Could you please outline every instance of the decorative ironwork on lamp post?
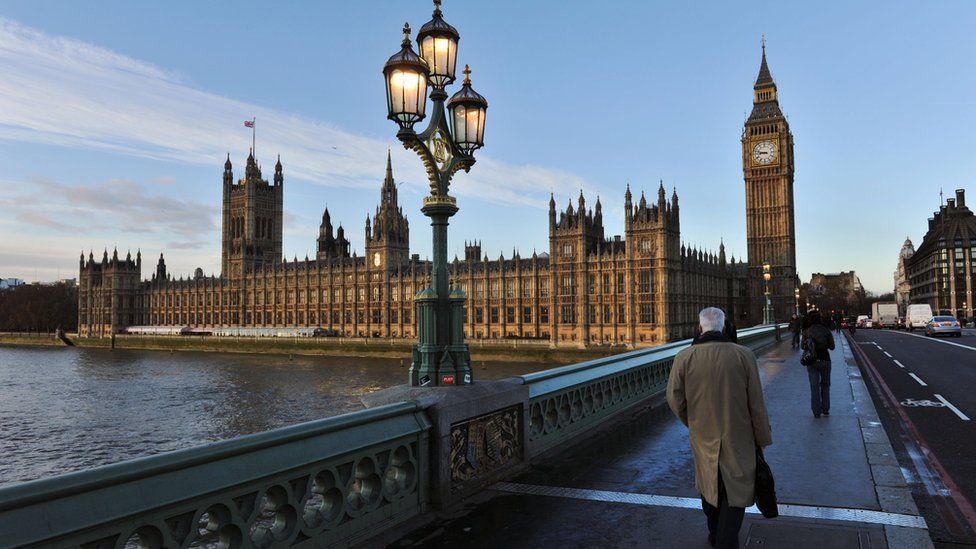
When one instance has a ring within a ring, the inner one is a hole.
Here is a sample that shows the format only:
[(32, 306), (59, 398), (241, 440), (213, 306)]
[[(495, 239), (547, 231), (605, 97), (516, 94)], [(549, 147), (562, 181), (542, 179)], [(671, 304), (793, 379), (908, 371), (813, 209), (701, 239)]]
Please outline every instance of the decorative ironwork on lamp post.
[[(431, 219), (433, 242), (433, 264), (431, 284), (415, 296), (419, 341), (414, 347), (409, 375), (412, 386), (466, 385), (472, 382), (469, 350), (463, 336), (463, 310), (466, 297), (459, 287), (450, 291), (447, 270), (447, 230), (449, 219), (458, 211), (455, 198), (449, 195), (449, 185), (454, 174), (461, 169), (467, 173), (475, 162), (473, 152), (483, 146), (487, 100), (471, 88), (470, 69), (465, 65), (462, 88), (449, 99), (444, 88), (454, 82), (459, 35), (456, 29), (443, 20), (439, 0), (434, 0), (433, 18), (416, 33), (420, 56), (412, 50), (409, 24), (404, 24), (401, 50), (388, 59), (383, 70), (387, 95), (388, 117), (399, 125), (397, 136), (406, 149), (414, 150), (423, 162), (429, 179), (430, 194), (423, 199), (422, 213)], [(432, 106), (431, 119), (427, 128), (418, 134), (412, 126), (426, 118), (427, 87)]]
[(773, 313), (771, 299), (770, 285), (769, 285), (771, 278), (771, 267), (768, 262), (764, 262), (762, 266), (763, 270), (763, 278), (765, 282), (765, 305), (763, 313), (763, 324), (771, 324), (774, 322), (773, 317)]

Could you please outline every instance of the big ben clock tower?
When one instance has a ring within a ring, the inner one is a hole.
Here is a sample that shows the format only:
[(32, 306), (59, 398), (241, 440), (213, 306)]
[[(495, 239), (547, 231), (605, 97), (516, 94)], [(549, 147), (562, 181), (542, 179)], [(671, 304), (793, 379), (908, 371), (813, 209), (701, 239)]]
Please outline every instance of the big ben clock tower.
[(770, 263), (772, 275), (769, 285), (775, 320), (782, 321), (788, 319), (794, 308), (794, 289), (797, 285), (793, 182), (794, 178), (794, 141), (788, 123), (779, 106), (776, 87), (767, 65), (765, 45), (763, 41), (761, 66), (754, 87), (752, 112), (745, 123), (741, 141), (746, 197), (747, 244), (749, 267), (750, 304), (748, 324), (761, 323), (765, 289), (761, 270), (764, 263)]

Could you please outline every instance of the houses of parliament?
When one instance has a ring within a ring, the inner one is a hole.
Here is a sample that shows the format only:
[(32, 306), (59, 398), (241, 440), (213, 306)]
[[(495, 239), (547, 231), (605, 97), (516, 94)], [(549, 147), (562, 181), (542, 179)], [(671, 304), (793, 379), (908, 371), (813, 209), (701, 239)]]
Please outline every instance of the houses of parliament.
[[(700, 308), (719, 305), (742, 327), (760, 323), (765, 302), (762, 264), (772, 265), (770, 288), (776, 320), (791, 314), (796, 277), (793, 183), (793, 136), (780, 106), (764, 50), (753, 92), (753, 110), (744, 125), (741, 141), (746, 198), (747, 262), (728, 257), (722, 244), (715, 253), (682, 245), (677, 191), (668, 196), (662, 183), (650, 197), (627, 188), (624, 194), (624, 235), (606, 235), (600, 198), (590, 206), (582, 193), (562, 209), (552, 196), (548, 210), (549, 253), (488, 259), (477, 241), (465, 243), (464, 256), (449, 264), (451, 285), (465, 292), (464, 331), (468, 339), (535, 338), (557, 345), (651, 345), (696, 334)], [(150, 277), (144, 280), (141, 255), (81, 257), (79, 283), (79, 335), (98, 337), (142, 327), (184, 327), (201, 331), (224, 327), (321, 328), (328, 333), (352, 337), (414, 338), (417, 333), (413, 297), (429, 283), (431, 264), (409, 250), (409, 224), (400, 205), (389, 155), (376, 211), (365, 223), (365, 254), (352, 253), (342, 226), (334, 227), (327, 208), (323, 214), (314, 259), (282, 259), (283, 168), (279, 157), (271, 182), (265, 179), (252, 154), (247, 159), (243, 176), (236, 180), (229, 154), (223, 172), (221, 276), (172, 277), (161, 254)]]

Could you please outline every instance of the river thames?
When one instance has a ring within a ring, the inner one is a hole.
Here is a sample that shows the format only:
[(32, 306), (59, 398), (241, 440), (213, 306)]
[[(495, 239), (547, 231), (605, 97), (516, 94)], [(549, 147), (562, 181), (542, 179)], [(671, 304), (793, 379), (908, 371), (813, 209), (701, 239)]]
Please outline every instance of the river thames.
[[(36, 479), (253, 433), (361, 409), (359, 396), (407, 381), (407, 367), (400, 367), (400, 359), (141, 351), (46, 347), (28, 348), (0, 347), (0, 456), (0, 485)], [(477, 362), (474, 371), (476, 379), (498, 379), (551, 367), (541, 363)]]

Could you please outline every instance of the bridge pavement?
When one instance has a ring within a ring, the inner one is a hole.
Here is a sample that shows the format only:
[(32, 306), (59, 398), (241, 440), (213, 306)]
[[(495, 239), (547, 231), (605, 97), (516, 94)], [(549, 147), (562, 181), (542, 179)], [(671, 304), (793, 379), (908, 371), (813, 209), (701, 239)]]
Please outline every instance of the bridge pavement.
[[(708, 547), (704, 519), (694, 485), (693, 465), (685, 427), (663, 405), (641, 411), (571, 448), (546, 457), (511, 482), (500, 483), (458, 506), (440, 513), (434, 522), (373, 541), (395, 547)], [(925, 524), (918, 512), (846, 341), (839, 337), (833, 359), (831, 416), (815, 419), (810, 410), (806, 372), (787, 340), (770, 347), (760, 356), (760, 369), (775, 442), (766, 452), (777, 483), (781, 517), (771, 520), (763, 519), (754, 508), (748, 510), (739, 541), (743, 547), (835, 548), (860, 547), (931, 547)]]

